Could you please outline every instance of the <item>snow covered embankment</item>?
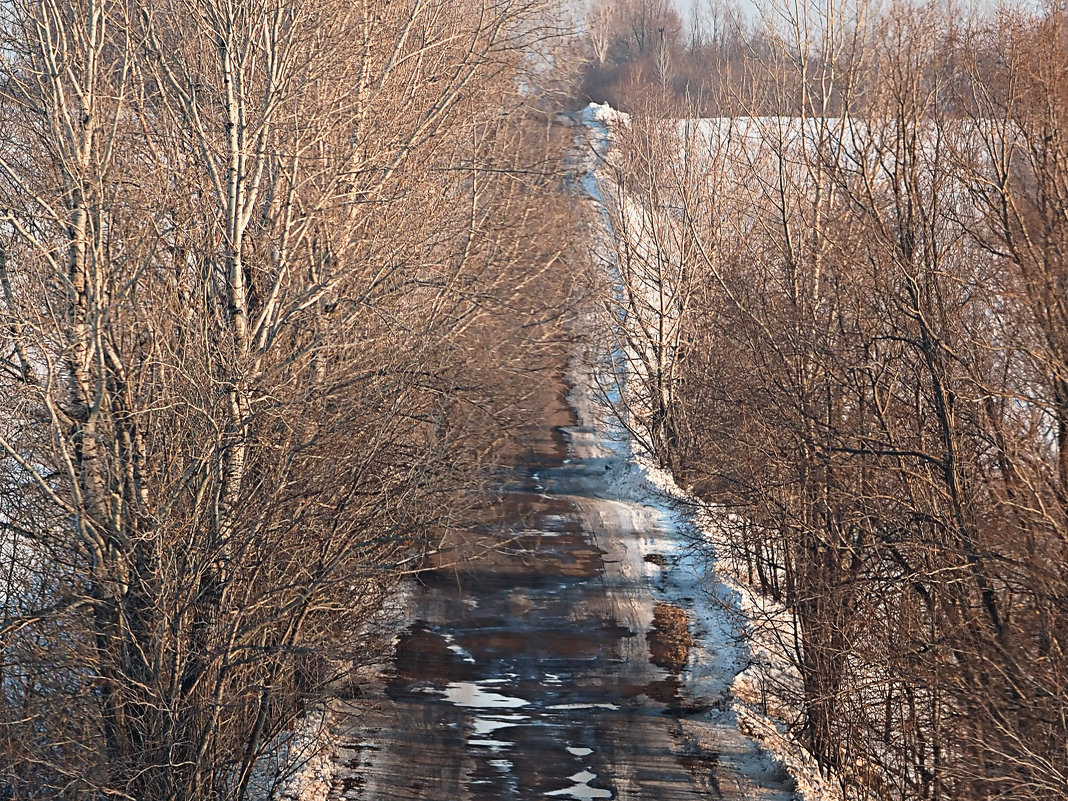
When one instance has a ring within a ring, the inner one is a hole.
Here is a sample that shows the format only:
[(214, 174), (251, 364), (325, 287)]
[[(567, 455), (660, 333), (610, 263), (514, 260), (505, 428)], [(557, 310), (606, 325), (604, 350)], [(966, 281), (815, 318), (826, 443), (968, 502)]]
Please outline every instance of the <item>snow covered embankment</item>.
[[(787, 610), (759, 594), (742, 573), (720, 555), (728, 553), (726, 527), (716, 521), (723, 514), (680, 488), (670, 473), (655, 466), (652, 460), (632, 446), (629, 438), (616, 434), (623, 466), (616, 473), (620, 496), (659, 510), (664, 528), (676, 536), (646, 543), (646, 556), (671, 558), (671, 567), (659, 585), (665, 599), (687, 609), (693, 622), (695, 641), (685, 675), (698, 694), (711, 696), (727, 693), (739, 728), (759, 742), (770, 757), (784, 766), (796, 783), (796, 796), (807, 801), (838, 801), (842, 796), (837, 784), (823, 777), (812, 755), (790, 734), (789, 724), (800, 717), (799, 706), (778, 699), (800, 698), (800, 678), (787, 653), (794, 642), (794, 622)], [(607, 166), (612, 157), (613, 131), (628, 124), (628, 116), (605, 105), (592, 104), (583, 111), (580, 144), (585, 156), (581, 181), (582, 190), (596, 205), (592, 238), (596, 256), (611, 274), (613, 231), (605, 195), (613, 190)]]

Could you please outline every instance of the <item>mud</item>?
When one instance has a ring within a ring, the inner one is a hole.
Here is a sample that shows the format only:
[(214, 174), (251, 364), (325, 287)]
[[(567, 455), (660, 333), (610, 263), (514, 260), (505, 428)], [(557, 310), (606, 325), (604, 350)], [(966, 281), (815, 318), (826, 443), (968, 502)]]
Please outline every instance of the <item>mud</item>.
[[(446, 560), (421, 575), (411, 601), (411, 624), (399, 638), (381, 698), (365, 704), (351, 724), (344, 755), (351, 768), (335, 789), (334, 798), (374, 800), (499, 801), (506, 799), (646, 799), (664, 801), (702, 797), (786, 799), (787, 795), (762, 775), (754, 756), (755, 748), (732, 740), (712, 749), (712, 716), (725, 706), (721, 699), (694, 698), (683, 675), (690, 635), (683, 610), (655, 603), (640, 557), (635, 567), (624, 543), (656, 533), (644, 528), (645, 514), (621, 514), (627, 507), (612, 497), (611, 459), (583, 454), (573, 441), (580, 429), (560, 386), (554, 427), (545, 430), (499, 499), (500, 525), (472, 535), (451, 564)], [(734, 763), (719, 753), (734, 752)]]
[(660, 602), (654, 608), (653, 628), (646, 635), (650, 651), (650, 660), (656, 665), (672, 673), (679, 673), (686, 665), (693, 640), (689, 630), (688, 619), (685, 611), (670, 603)]

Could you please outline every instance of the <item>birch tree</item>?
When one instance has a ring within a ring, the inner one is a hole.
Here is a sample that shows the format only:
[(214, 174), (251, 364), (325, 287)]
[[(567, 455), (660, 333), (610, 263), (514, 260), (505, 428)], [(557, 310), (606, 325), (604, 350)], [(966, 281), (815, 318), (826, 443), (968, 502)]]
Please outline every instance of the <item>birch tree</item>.
[[(5, 571), (1, 635), (0, 787), (20, 797), (245, 798), (264, 755), (282, 752), (299, 716), (367, 653), (377, 614), (399, 580), (440, 546), (441, 531), (468, 520), (485, 462), (522, 405), (512, 378), (524, 346), (541, 347), (565, 291), (545, 291), (567, 243), (520, 245), (560, 219), (551, 213), (557, 159), (520, 84), (537, 79), (531, 63), (556, 31), (535, 4), (413, 3), (197, 2), (44, 1), (3, 6), (0, 166), (3, 426), (0, 432), (0, 523)], [(502, 340), (483, 351), (503, 356), (501, 367), (473, 366), (476, 343), (493, 331)]]

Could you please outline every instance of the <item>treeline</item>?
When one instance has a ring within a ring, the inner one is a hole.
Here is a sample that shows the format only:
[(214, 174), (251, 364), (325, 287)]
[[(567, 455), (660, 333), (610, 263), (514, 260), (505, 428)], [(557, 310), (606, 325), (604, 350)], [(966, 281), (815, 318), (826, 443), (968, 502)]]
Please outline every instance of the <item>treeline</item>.
[[(653, 94), (676, 103), (675, 112), (700, 116), (800, 114), (806, 93), (819, 92), (825, 113), (840, 114), (847, 103), (857, 103), (867, 87), (853, 85), (851, 93), (842, 93), (840, 84), (871, 78), (866, 75), (838, 76), (829, 84), (823, 83), (825, 76), (850, 65), (844, 49), (854, 20), (879, 13), (879, 4), (861, 2), (822, 10), (812, 3), (776, 3), (745, 7), (734, 0), (693, 0), (688, 6), (668, 0), (590, 0), (582, 16), (575, 48), (580, 66), (576, 83), (577, 96), (627, 112), (640, 108), (642, 98)], [(958, 57), (962, 37), (970, 37), (976, 17), (946, 2), (939, 42), (931, 47), (927, 73), (938, 71), (940, 85), (958, 90), (944, 94), (943, 101), (963, 113), (973, 113), (972, 98), (958, 80), (968, 81)], [(835, 17), (839, 41), (833, 44), (821, 42), (823, 18)], [(997, 62), (984, 62), (973, 65), (986, 79), (996, 80)]]
[(546, 9), (532, 2), (485, 7), (462, 0), (414, 3), (195, 0), (12, 0), (0, 17), (0, 798), (242, 799), (267, 791), (278, 776), (259, 767), (286, 763), (287, 743), (300, 716), (375, 654), (375, 620), (401, 579), (438, 548), (447, 531), (478, 517), (484, 482), (512, 432), (536, 413), (525, 405), (529, 375), (557, 356), (568, 293), (566, 259), (571, 226), (560, 193), (560, 143), (534, 100), (541, 75), (537, 60), (559, 33)]
[(799, 713), (792, 728), (850, 799), (1062, 799), (1068, 780), (1068, 295), (1068, 21), (1063, 11), (998, 13), (947, 23), (948, 5), (903, 2), (877, 10), (835, 3), (788, 13), (776, 49), (792, 57), (748, 64), (775, 92), (782, 116), (692, 121), (695, 112), (661, 96), (631, 97), (632, 117), (618, 126), (609, 168), (614, 188), (609, 205), (618, 240), (611, 258), (623, 291), (604, 303), (615, 331), (623, 418), (644, 445), (721, 513), (733, 561), (763, 593), (789, 610), (794, 626), (775, 630), (799, 680), (779, 683), (767, 675), (768, 704)]
[(579, 81), (579, 91), (588, 99), (627, 111), (636, 97), (654, 87), (661, 93), (689, 103), (705, 115), (719, 112), (714, 110), (728, 98), (723, 88), (737, 83), (753, 47), (764, 48), (757, 26), (746, 20), (738, 6), (718, 0), (694, 4), (685, 16), (680, 10), (681, 6), (668, 0), (592, 0), (586, 9), (583, 21), (584, 62)]

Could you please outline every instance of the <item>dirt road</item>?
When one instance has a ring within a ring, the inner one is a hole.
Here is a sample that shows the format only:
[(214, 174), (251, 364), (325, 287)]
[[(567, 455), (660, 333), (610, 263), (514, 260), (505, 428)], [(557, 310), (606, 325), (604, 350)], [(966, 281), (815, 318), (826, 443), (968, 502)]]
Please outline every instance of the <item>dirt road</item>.
[[(565, 404), (561, 398), (559, 425), (536, 442), (516, 484), (501, 495), (502, 516), (509, 521), (497, 552), (474, 563), (427, 573), (412, 600), (414, 622), (401, 637), (387, 684), (373, 714), (348, 735), (353, 773), (334, 793), (347, 799), (448, 801), (528, 799), (788, 799), (788, 780), (736, 729), (725, 693), (733, 674), (695, 684), (692, 655), (684, 666), (686, 634), (667, 643), (652, 627), (661, 567), (645, 559), (652, 543), (672, 537), (657, 509), (619, 497), (618, 474), (626, 467), (595, 431), (582, 398)], [(738, 654), (719, 654), (725, 672), (738, 661)]]

